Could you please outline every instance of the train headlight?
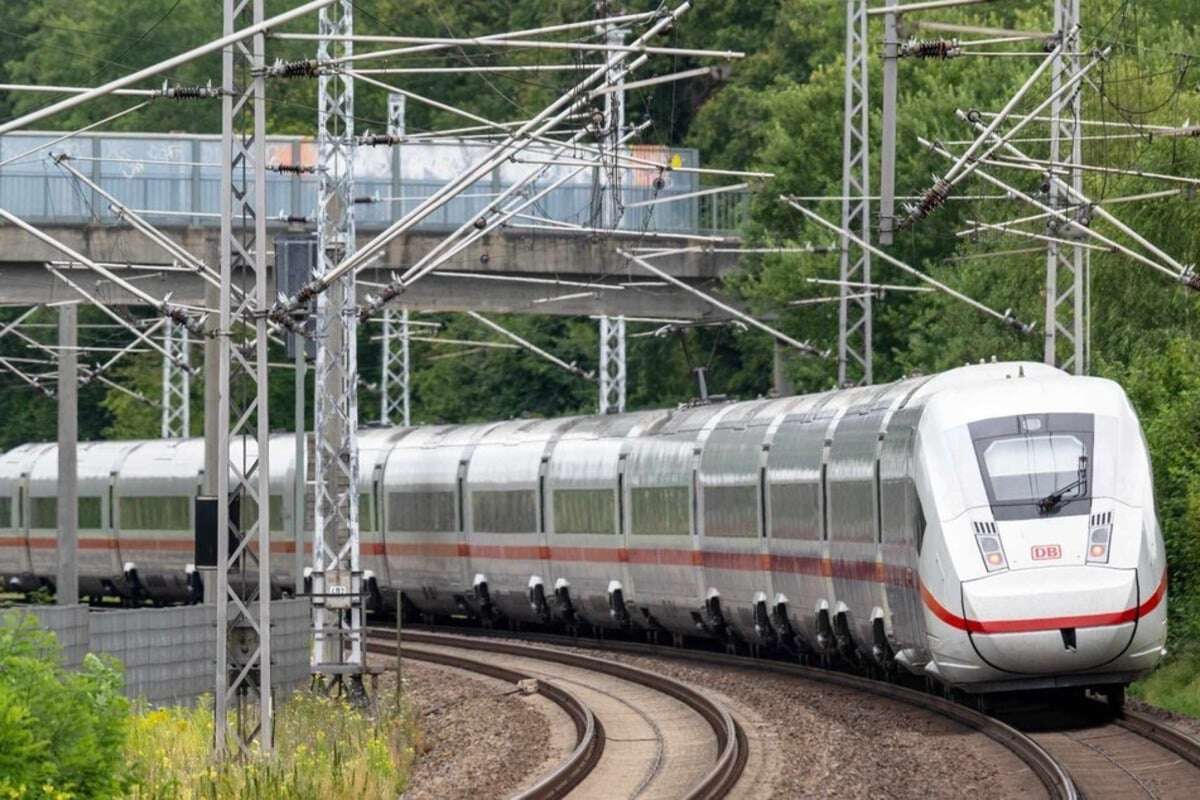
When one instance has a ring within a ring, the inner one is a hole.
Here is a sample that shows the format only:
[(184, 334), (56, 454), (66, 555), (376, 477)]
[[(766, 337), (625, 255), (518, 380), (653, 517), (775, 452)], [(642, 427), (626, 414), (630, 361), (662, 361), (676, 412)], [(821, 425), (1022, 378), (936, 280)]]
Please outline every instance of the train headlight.
[(978, 534), (976, 538), (983, 561), (988, 572), (992, 572), (1008, 568), (1006, 557), (999, 536), (994, 534)]
[(1112, 528), (1110, 524), (1091, 528), (1089, 536), (1087, 559), (1087, 563), (1108, 563), (1109, 557)]

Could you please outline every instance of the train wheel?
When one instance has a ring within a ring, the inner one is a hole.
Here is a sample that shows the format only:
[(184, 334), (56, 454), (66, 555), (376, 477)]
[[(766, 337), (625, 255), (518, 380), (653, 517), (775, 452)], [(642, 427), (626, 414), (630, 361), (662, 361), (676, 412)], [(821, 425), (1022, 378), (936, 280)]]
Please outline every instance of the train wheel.
[(1113, 715), (1118, 717), (1122, 715), (1125, 703), (1126, 686), (1119, 684), (1108, 687), (1105, 693), (1107, 706)]

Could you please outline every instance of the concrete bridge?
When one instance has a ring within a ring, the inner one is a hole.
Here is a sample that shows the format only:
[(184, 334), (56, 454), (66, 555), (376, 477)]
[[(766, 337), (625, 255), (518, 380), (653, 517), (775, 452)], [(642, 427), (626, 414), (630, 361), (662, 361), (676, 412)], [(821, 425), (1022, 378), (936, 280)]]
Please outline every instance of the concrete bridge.
[[(589, 167), (546, 196), (530, 213), (485, 237), (410, 289), (403, 304), (418, 310), (517, 312), (571, 315), (598, 314), (706, 319), (725, 316), (702, 300), (638, 271), (613, 251), (615, 247), (703, 245), (684, 236), (734, 237), (745, 205), (744, 195), (727, 194), (687, 197), (700, 188), (696, 174), (667, 172), (665, 186), (656, 186), (659, 170), (623, 169), (622, 200), (628, 207), (621, 224), (622, 235), (598, 237), (563, 225), (589, 225), (594, 175)], [(162, 250), (117, 218), (105, 199), (52, 162), (49, 153), (67, 153), (73, 167), (170, 235), (191, 253), (215, 266), (218, 253), (220, 142), (217, 136), (106, 134), (78, 136), (0, 168), (0, 206), (36, 225), (92, 260), (106, 262), (156, 296), (170, 292), (177, 302), (201, 304), (204, 300), (203, 282), (183, 271), (174, 271)], [(356, 161), (356, 218), (360, 245), (444, 184), (478, 156), (479, 143), (423, 141), (386, 148), (360, 148)], [(491, 199), (536, 165), (514, 163), (500, 169), (386, 247), (386, 256), (361, 275), (363, 294), (416, 261), (451, 231), (475, 218)], [(271, 234), (314, 228), (316, 176), (306, 171), (316, 160), (312, 139), (273, 137), (268, 140), (268, 184), (266, 210)], [(64, 261), (63, 255), (12, 226), (0, 226), (0, 303), (26, 305), (78, 297), (44, 269), (46, 261)], [(736, 254), (696, 252), (661, 260), (660, 267), (690, 284), (711, 292), (736, 264)], [(0, 137), (0, 162), (56, 138), (57, 134), (24, 133)], [(132, 303), (135, 299), (87, 273), (79, 276), (87, 289), (109, 304)], [(697, 166), (695, 150), (640, 150), (641, 157)], [(562, 176), (567, 167), (554, 167), (541, 185)], [(639, 204), (679, 196), (679, 201)]]

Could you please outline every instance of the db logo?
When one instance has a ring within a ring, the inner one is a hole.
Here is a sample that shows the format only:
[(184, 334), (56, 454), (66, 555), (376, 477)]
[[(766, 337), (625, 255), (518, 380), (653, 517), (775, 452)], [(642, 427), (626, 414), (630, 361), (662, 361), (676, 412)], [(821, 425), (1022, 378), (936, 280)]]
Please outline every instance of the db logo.
[(1062, 557), (1061, 547), (1058, 545), (1038, 545), (1031, 548), (1031, 555), (1033, 560), (1056, 560)]

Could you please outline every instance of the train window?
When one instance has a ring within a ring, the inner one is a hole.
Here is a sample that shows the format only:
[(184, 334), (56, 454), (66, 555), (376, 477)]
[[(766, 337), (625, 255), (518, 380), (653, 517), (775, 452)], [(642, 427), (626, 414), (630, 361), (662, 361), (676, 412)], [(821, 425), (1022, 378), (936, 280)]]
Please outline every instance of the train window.
[[(1055, 435), (1000, 439), (993, 441), (984, 448), (983, 459), (995, 499), (1000, 502), (1041, 498), (1073, 480), (1079, 469), (1080, 462), (1086, 455), (1083, 443), (1074, 435), (1061, 434)], [(1081, 495), (1086, 487), (1081, 484), (1077, 489)]]
[(405, 491), (388, 493), (388, 530), (398, 532), (453, 532), (456, 528), (455, 501), (455, 493), (451, 491)]
[(994, 516), (998, 520), (1032, 519), (1050, 513), (1062, 516), (1088, 514), (1091, 506), (1091, 488), (1088, 471), (1094, 436), (1094, 420), (1090, 414), (1063, 413), (994, 418), (970, 423), (969, 428), (983, 482)]
[(95, 530), (103, 528), (103, 521), (101, 503), (101, 497), (79, 497), (77, 503), (77, 524), (80, 529), (87, 529)]
[(119, 498), (119, 525), (124, 530), (165, 530), (188, 531), (192, 529), (190, 515), (192, 497), (131, 496)]
[(923, 541), (926, 529), (926, 520), (920, 500), (916, 499), (916, 506), (915, 533), (915, 544), (918, 555), (920, 555), (923, 545)]
[(30, 501), (30, 528), (56, 529), (58, 524), (57, 517), (57, 497), (32, 497)]
[(537, 507), (536, 492), (529, 490), (475, 490), (471, 492), (473, 531), (485, 533), (534, 533), (537, 529)]
[[(282, 533), (287, 531), (284, 521), (284, 499), (282, 495), (272, 494), (270, 498), (269, 511), (269, 532)], [(247, 530), (256, 521), (257, 513), (257, 504), (247, 495), (243, 495), (240, 502), (241, 522), (241, 530)]]
[(631, 489), (631, 533), (635, 535), (690, 535), (690, 492), (687, 486), (674, 486), (670, 487), (640, 487)]
[(783, 482), (773, 482), (769, 484), (770, 498), (770, 529), (772, 538), (815, 540), (821, 540), (819, 484), (815, 483)]
[(12, 499), (9, 497), (0, 497), (0, 529), (10, 529), (13, 527), (12, 514)]
[(740, 486), (708, 486), (703, 489), (704, 530), (705, 536), (732, 537), (758, 537), (758, 487), (754, 485)]
[(359, 517), (359, 526), (360, 532), (375, 533), (378, 529), (371, 500), (371, 495), (368, 493), (360, 493), (358, 513)]
[(555, 533), (566, 534), (612, 534), (616, 532), (614, 491), (607, 489), (554, 489), (553, 494), (553, 504)]

